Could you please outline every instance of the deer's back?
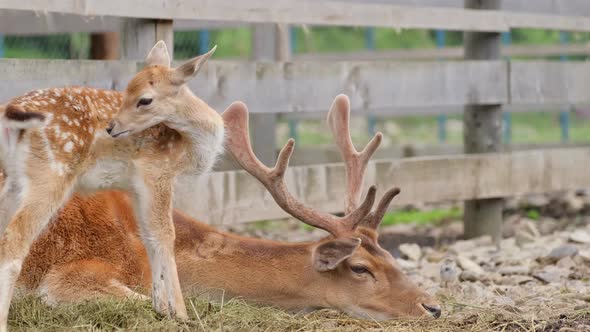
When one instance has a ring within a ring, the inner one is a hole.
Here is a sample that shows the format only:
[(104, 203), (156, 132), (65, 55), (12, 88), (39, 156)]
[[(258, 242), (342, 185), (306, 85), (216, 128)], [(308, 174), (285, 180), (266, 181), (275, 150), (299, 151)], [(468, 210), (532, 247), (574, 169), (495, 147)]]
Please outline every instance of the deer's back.
[(124, 193), (114, 191), (98, 193), (92, 196), (74, 196), (69, 203), (65, 205), (56, 218), (35, 242), (24, 263), (19, 282), (28, 289), (35, 289), (43, 278), (52, 267), (82, 260), (93, 259), (99, 259), (112, 264), (121, 271), (126, 280), (121, 280), (124, 284), (135, 285), (141, 285), (146, 282), (142, 278), (150, 275), (149, 266), (145, 249), (140, 239), (129, 199)]

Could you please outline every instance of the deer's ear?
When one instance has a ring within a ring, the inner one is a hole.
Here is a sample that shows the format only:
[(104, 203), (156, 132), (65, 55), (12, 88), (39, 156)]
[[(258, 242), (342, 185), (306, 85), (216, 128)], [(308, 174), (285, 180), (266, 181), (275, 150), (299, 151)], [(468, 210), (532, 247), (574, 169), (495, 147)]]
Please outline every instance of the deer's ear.
[(335, 239), (324, 242), (317, 246), (314, 251), (312, 257), (314, 267), (317, 271), (322, 272), (333, 270), (341, 263), (352, 255), (359, 246), (362, 241), (358, 238), (351, 237), (349, 238)]
[(147, 56), (145, 60), (147, 65), (159, 65), (167, 67), (170, 67), (171, 60), (166, 45), (164, 41), (160, 40), (155, 45), (151, 50)]
[(171, 76), (171, 81), (175, 84), (179, 85), (184, 84), (195, 76), (198, 72), (211, 56), (215, 51), (217, 46), (214, 46), (210, 51), (204, 54), (194, 58), (184, 63), (175, 69), (174, 70)]

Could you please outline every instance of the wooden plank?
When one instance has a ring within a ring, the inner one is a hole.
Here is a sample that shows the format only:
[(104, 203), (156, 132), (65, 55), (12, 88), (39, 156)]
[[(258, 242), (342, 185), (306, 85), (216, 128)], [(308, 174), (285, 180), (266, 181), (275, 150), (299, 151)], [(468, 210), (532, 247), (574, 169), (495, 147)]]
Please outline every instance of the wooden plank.
[[(529, 0), (503, 0), (501, 10), (511, 12), (539, 13), (543, 14), (581, 16), (590, 16), (590, 3), (586, 0), (534, 0), (534, 3)], [(416, 7), (435, 7), (460, 8), (464, 8), (464, 0), (320, 0), (323, 1), (336, 1), (346, 3), (360, 3), (383, 4), (392, 4)]]
[(31, 90), (52, 87), (79, 85), (99, 88), (120, 90), (124, 89), (128, 81), (136, 72), (138, 68), (138, 63), (134, 61), (80, 61), (50, 60), (0, 59), (0, 101), (5, 101), (10, 98)]
[(151, 0), (127, 0), (123, 2), (111, 0), (66, 0), (58, 2), (45, 0), (3, 0), (0, 7), (6, 9), (57, 12), (87, 16), (114, 16), (153, 19), (193, 19), (198, 18), (202, 20), (259, 23), (309, 24), (353, 26), (381, 26), (399, 28), (414, 28), (487, 31), (492, 30), (508, 31), (508, 27), (501, 16), (484, 13), (472, 13), (459, 9), (435, 8), (420, 8), (391, 5), (381, 5), (354, 3), (344, 6), (336, 2), (318, 2), (311, 0), (253, 0), (247, 1), (216, 0), (213, 7), (208, 0), (194, 0), (190, 1), (176, 0), (165, 1)]
[(154, 45), (157, 40), (156, 33), (155, 20), (137, 19), (127, 19), (124, 24), (123, 30), (121, 34), (121, 41), (122, 59), (131, 60), (143, 60)]
[[(123, 25), (123, 19), (115, 17), (92, 17), (58, 13), (52, 12), (36, 12), (9, 10), (4, 10), (0, 9), (0, 33), (7, 35), (39, 35), (76, 32), (99, 32), (120, 31)], [(1, 8), (3, 3), (0, 3)]]
[(167, 47), (169, 55), (173, 60), (174, 54), (173, 25), (173, 21), (168, 20), (127, 19), (124, 24), (121, 41), (122, 58), (128, 60), (143, 60), (158, 40), (163, 40)]
[(430, 106), (497, 103), (506, 101), (506, 62), (425, 63), (364, 63), (259, 63), (213, 62), (200, 78), (190, 85), (203, 96), (207, 101), (216, 105), (239, 99), (247, 103), (253, 112), (291, 112), (326, 111), (333, 97), (340, 93), (346, 93), (351, 97), (352, 108), (356, 110), (385, 109), (395, 106)]
[[(85, 16), (111, 16), (176, 20), (180, 19), (191, 20), (197, 18), (201, 20), (227, 22), (303, 24), (322, 25), (389, 27), (399, 29), (413, 28), (470, 31), (507, 31), (511, 28), (537, 28), (578, 31), (590, 31), (590, 11), (587, 5), (577, 1), (572, 5), (568, 5), (566, 0), (546, 4), (542, 13), (514, 12), (472, 11), (449, 7), (424, 7), (358, 2), (351, 2), (344, 5), (336, 1), (290, 0), (253, 0), (247, 1), (216, 0), (215, 6), (211, 6), (209, 0), (194, 0), (190, 1), (176, 0), (165, 1), (153, 0), (127, 0), (123, 2), (112, 0), (66, 0), (58, 2), (46, 0), (3, 0), (0, 7), (9, 10), (21, 10), (42, 12), (57, 12)], [(529, 10), (531, 6), (521, 5), (517, 8)]]
[[(463, 143), (465, 153), (471, 154), (482, 153), (499, 152), (502, 147), (501, 129), (502, 125), (502, 105), (500, 103), (493, 105), (466, 105), (463, 117), (464, 127)], [(502, 236), (502, 216), (503, 202), (501, 198), (469, 200), (464, 201), (464, 233), (467, 238), (473, 238), (485, 235), (491, 236), (498, 245)], [(465, 32), (464, 36), (465, 60), (500, 60), (501, 33), (483, 32)], [(479, 10), (499, 10), (501, 6), (501, 0), (465, 0), (465, 8)]]
[[(106, 16), (83, 16), (72, 14), (66, 14), (51, 12), (37, 12), (10, 10), (4, 10), (0, 9), (0, 33), (7, 35), (42, 35), (62, 33), (89, 32), (118, 32), (123, 30), (125, 18)], [(237, 22), (180, 20), (174, 22), (174, 31), (181, 31), (208, 29), (233, 28), (247, 26), (247, 24)]]
[[(399, 186), (403, 192), (393, 201), (396, 206), (417, 203), (443, 202), (505, 197), (530, 193), (541, 193), (564, 190), (571, 190), (590, 187), (587, 166), (590, 162), (590, 148), (574, 148), (570, 149), (539, 150), (507, 153), (412, 158), (397, 160), (381, 160), (368, 164), (366, 186), (378, 184), (380, 193), (392, 186)], [(175, 198), (176, 206), (203, 221), (215, 224), (229, 224), (283, 218), (287, 215), (278, 208), (264, 188), (252, 177), (243, 171), (217, 172), (199, 180), (179, 181)], [(342, 163), (301, 167), (292, 167), (287, 171), (286, 180), (293, 193), (307, 204), (325, 211), (337, 212), (342, 210), (344, 193), (344, 169)], [(200, 188), (197, 200), (194, 188)]]
[[(284, 34), (278, 24), (268, 23), (263, 24), (254, 24), (252, 32), (252, 59), (260, 61), (269, 61), (286, 60), (288, 49), (283, 46), (288, 43), (288, 35)], [(257, 114), (252, 114), (250, 121), (252, 127), (251, 136), (253, 148), (262, 162), (271, 165), (275, 163), (276, 159), (276, 145), (277, 139), (276, 134), (277, 114), (273, 113), (259, 113)]]
[(90, 59), (97, 60), (118, 60), (120, 57), (119, 51), (120, 45), (120, 40), (119, 33), (113, 32), (103, 32), (99, 33), (94, 33), (90, 34)]
[[(341, 92), (351, 96), (353, 110), (365, 112), (369, 110), (387, 110), (395, 107), (448, 106), (470, 104), (504, 103), (508, 100), (507, 81), (507, 62), (400, 63), (386, 62), (290, 63), (276, 63), (211, 61), (190, 84), (191, 89), (218, 110), (222, 110), (235, 100), (244, 100), (252, 112), (271, 112), (278, 113), (326, 111), (334, 97)], [(64, 85), (80, 85), (121, 88), (136, 71), (138, 64), (130, 63), (52, 60), (24, 60), (2, 59), (0, 63), (0, 101), (33, 89)]]
[[(119, 31), (124, 26), (121, 18), (111, 16), (66, 14), (50, 12), (44, 8), (28, 6), (21, 6), (17, 8), (33, 10), (37, 12), (8, 10), (0, 10), (0, 32), (11, 35), (63, 33), (74, 32), (96, 32)], [(503, 2), (503, 10), (507, 12), (526, 13), (572, 16), (590, 16), (590, 2), (583, 0), (535, 0), (534, 6), (530, 6), (530, 0), (512, 0)], [(463, 7), (463, 0), (329, 0), (331, 1), (345, 2), (348, 7), (350, 3), (365, 5), (372, 4), (399, 5), (413, 7), (427, 7), (455, 9)], [(217, 19), (213, 21), (195, 21), (195, 16), (175, 21), (175, 30), (190, 30), (220, 28), (232, 28), (245, 25), (240, 21), (229, 22)], [(527, 27), (533, 27), (547, 24), (546, 20), (534, 18), (530, 19), (515, 18), (510, 20), (516, 27), (527, 21)], [(11, 4), (4, 2), (0, 6), (8, 8)], [(567, 22), (568, 26), (576, 23)], [(43, 6), (42, 2), (37, 6)]]
[(590, 63), (584, 62), (574, 62), (566, 63), (543, 61), (517, 61), (511, 62), (510, 71), (510, 102), (513, 104), (531, 104), (562, 103), (566, 102), (572, 104), (588, 102), (589, 97), (588, 88), (590, 85)]
[[(374, 160), (388, 160), (401, 158), (450, 155), (458, 155), (463, 153), (463, 146), (455, 144), (418, 145), (410, 144), (405, 144), (393, 146), (383, 147), (378, 150), (373, 157)], [(324, 146), (320, 147), (306, 146), (297, 148), (290, 159), (290, 166), (308, 166), (321, 164), (340, 163), (342, 160), (339, 151), (333, 146)], [(553, 149), (583, 147), (590, 148), (590, 143), (550, 143), (546, 144), (517, 144), (505, 145), (503, 149), (505, 152), (547, 149)], [(217, 171), (230, 171), (241, 170), (241, 167), (235, 162), (231, 156), (224, 155), (214, 169)]]
[[(464, 50), (463, 47), (447, 47), (443, 48), (433, 48), (401, 49), (370, 51), (366, 50), (356, 51), (343, 53), (343, 52), (334, 53), (330, 52), (326, 53), (300, 53), (293, 56), (294, 61), (377, 61), (408, 60), (412, 61), (421, 60), (439, 60), (462, 59)], [(502, 56), (509, 57), (543, 57), (568, 55), (569, 56), (579, 55), (586, 56), (590, 56), (590, 43), (585, 43), (581, 44), (553, 45), (519, 45), (503, 46), (501, 50)]]
[[(507, 62), (460, 62), (438, 63), (353, 62), (321, 63), (296, 62), (290, 63), (274, 63), (211, 61), (190, 85), (201, 97), (220, 111), (236, 100), (243, 100), (249, 105), (251, 112), (295, 113), (310, 112), (326, 112), (332, 99), (339, 93), (345, 93), (351, 96), (354, 113), (387, 116), (446, 114), (457, 114), (458, 107), (468, 104), (491, 104), (495, 103), (512, 104), (510, 110), (515, 112), (552, 111), (553, 106), (590, 103), (590, 96), (585, 89), (590, 83), (590, 63), (578, 62), (563, 63), (544, 61), (510, 61), (510, 75)], [(81, 85), (102, 88), (122, 89), (142, 64), (128, 61), (87, 61), (0, 59), (0, 102), (30, 90), (54, 86)], [(526, 106), (538, 104), (544, 105), (538, 108)], [(296, 117), (316, 116), (300, 114)], [(143, 52), (137, 56), (145, 57)]]

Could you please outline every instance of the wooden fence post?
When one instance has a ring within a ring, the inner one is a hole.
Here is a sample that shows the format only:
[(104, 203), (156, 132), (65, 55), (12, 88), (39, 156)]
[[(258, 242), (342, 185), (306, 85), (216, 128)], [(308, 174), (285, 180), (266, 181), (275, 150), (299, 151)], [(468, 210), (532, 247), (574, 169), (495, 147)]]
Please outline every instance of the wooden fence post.
[[(469, 105), (464, 108), (464, 153), (483, 153), (500, 151), (502, 144), (501, 139), (502, 105)], [(491, 235), (495, 242), (499, 243), (501, 236), (503, 199), (499, 198), (475, 200), (466, 201), (464, 205), (464, 232), (466, 237), (470, 238), (485, 235)], [(493, 60), (500, 59), (501, 33), (492, 32), (464, 32), (465, 60)], [(465, 8), (472, 9), (497, 10), (501, 5), (501, 0), (465, 0)]]
[(125, 22), (121, 36), (121, 53), (122, 59), (133, 60), (144, 60), (148, 53), (158, 40), (164, 40), (168, 48), (171, 58), (173, 59), (174, 48), (173, 41), (173, 20), (129, 19)]
[[(289, 59), (290, 55), (290, 46), (289, 42), (290, 36), (288, 26), (284, 25), (269, 23), (254, 25), (252, 41), (252, 55), (255, 61), (285, 61)], [(253, 148), (261, 161), (269, 166), (273, 166), (276, 159), (276, 134), (277, 114), (273, 113), (252, 113), (250, 116), (251, 136)]]
[(120, 58), (119, 54), (120, 44), (119, 32), (105, 32), (103, 33), (92, 33), (90, 37), (91, 41), (90, 50), (90, 55), (91, 59), (100, 60), (116, 60)]

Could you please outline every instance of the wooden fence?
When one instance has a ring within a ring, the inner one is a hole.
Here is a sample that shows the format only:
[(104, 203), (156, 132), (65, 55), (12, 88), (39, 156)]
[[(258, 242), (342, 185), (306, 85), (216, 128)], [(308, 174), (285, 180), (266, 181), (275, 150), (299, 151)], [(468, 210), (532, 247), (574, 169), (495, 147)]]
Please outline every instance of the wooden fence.
[[(260, 150), (263, 143), (274, 142), (270, 129), (278, 115), (325, 112), (334, 96), (344, 92), (351, 97), (353, 110), (358, 113), (393, 116), (436, 112), (451, 113), (463, 108), (470, 117), (467, 152), (487, 154), (411, 158), (399, 160), (385, 158), (371, 163), (367, 184), (378, 183), (383, 187), (397, 184), (403, 191), (396, 203), (469, 200), (488, 211), (468, 215), (469, 222), (491, 227), (476, 228), (472, 234), (496, 232), (500, 221), (496, 199), (517, 194), (573, 189), (590, 185), (584, 166), (590, 162), (590, 149), (574, 148), (499, 153), (499, 125), (497, 116), (503, 106), (518, 110), (529, 105), (549, 106), (590, 103), (590, 64), (542, 61), (510, 61), (501, 59), (499, 34), (514, 28), (537, 28), (567, 31), (590, 31), (590, 2), (583, 0), (505, 0), (501, 8), (498, 0), (345, 0), (253, 0), (247, 1), (209, 0), (63, 0), (0, 0), (0, 33), (28, 34), (75, 31), (103, 31), (115, 29), (122, 32), (124, 61), (0, 60), (0, 101), (28, 90), (50, 86), (78, 84), (120, 90), (141, 64), (137, 62), (159, 38), (171, 44), (174, 30), (252, 24), (254, 28), (254, 61), (211, 61), (190, 87), (219, 111), (235, 100), (245, 100), (252, 113), (255, 149)], [(462, 58), (463, 49), (395, 51), (368, 54), (336, 55), (297, 55), (289, 62), (288, 43), (284, 37), (287, 24), (388, 27), (395, 29), (417, 28), (466, 31), (466, 60), (427, 62), (417, 60)], [(175, 204), (190, 213), (212, 223), (233, 223), (285, 217), (255, 180), (240, 171), (224, 171), (196, 181), (180, 181)], [(306, 202), (332, 212), (341, 210), (343, 197), (342, 167), (339, 163), (293, 167), (288, 174), (289, 186)], [(588, 54), (588, 45), (573, 45), (566, 48), (536, 47), (536, 55)], [(502, 55), (522, 55), (533, 50), (511, 45)], [(272, 145), (263, 160), (270, 161), (275, 157)], [(406, 57), (415, 59), (408, 62), (395, 62)]]
[[(200, 96), (214, 107), (221, 111), (232, 102), (239, 99), (247, 103), (252, 113), (279, 113), (326, 112), (333, 98), (339, 93), (347, 93), (351, 98), (351, 104), (354, 111), (365, 114), (386, 114), (392, 116), (414, 114), (421, 108), (482, 104), (539, 105), (581, 104), (590, 102), (590, 95), (587, 88), (590, 84), (590, 63), (582, 62), (520, 61), (492, 60), (488, 61), (418, 62), (387, 62), (347, 61), (323, 63), (319, 62), (275, 62), (211, 61), (189, 85)], [(0, 100), (40, 87), (79, 84), (103, 88), (121, 89), (142, 64), (133, 61), (38, 60), (1, 59), (0, 64)], [(457, 112), (458, 108), (443, 108), (442, 112)]]

